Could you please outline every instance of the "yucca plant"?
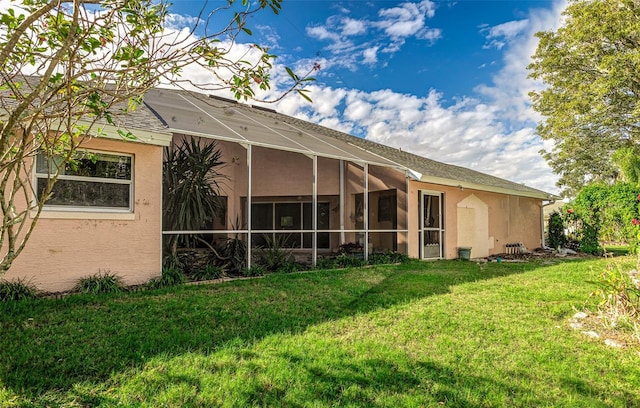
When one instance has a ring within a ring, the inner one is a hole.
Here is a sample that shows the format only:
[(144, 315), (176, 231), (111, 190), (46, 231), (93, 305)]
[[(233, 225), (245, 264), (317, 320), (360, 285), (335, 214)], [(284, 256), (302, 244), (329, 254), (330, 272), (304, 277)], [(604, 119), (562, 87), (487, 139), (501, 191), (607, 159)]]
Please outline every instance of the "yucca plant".
[[(175, 142), (170, 146), (165, 148), (163, 168), (163, 230), (181, 231), (188, 230), (201, 230), (207, 227), (224, 209), (220, 200), (221, 181), (227, 177), (218, 171), (225, 164), (222, 160), (222, 154), (214, 141), (201, 141), (197, 138), (186, 138), (179, 142)], [(165, 250), (167, 255), (175, 255), (179, 247), (193, 247), (199, 238), (186, 235), (172, 235), (167, 238)]]
[(256, 262), (265, 267), (266, 270), (271, 272), (278, 271), (294, 261), (292, 249), (286, 245), (286, 244), (290, 236), (279, 235), (263, 234), (265, 244), (257, 250)]

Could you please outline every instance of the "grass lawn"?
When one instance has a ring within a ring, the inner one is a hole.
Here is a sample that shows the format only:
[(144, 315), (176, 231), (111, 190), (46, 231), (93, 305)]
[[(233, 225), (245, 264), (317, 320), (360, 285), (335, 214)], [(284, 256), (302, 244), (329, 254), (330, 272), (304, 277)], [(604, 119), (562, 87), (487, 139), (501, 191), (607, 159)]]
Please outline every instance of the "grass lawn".
[(640, 407), (640, 347), (613, 349), (570, 328), (568, 319), (581, 308), (595, 285), (588, 283), (612, 260), (583, 260), (560, 263), (494, 263), (479, 265), (473, 262), (447, 261), (270, 276), (258, 279), (107, 296), (76, 295), (57, 300), (42, 300), (0, 305), (0, 406), (246, 407), (251, 406), (303, 407), (349, 406), (353, 407)]

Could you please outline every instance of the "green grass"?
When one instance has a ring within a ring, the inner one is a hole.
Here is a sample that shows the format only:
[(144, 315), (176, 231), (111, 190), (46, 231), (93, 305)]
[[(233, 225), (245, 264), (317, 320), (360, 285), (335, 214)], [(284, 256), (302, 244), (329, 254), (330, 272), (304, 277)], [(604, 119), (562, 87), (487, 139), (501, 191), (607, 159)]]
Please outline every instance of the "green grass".
[(473, 262), (448, 261), (277, 275), (213, 285), (185, 286), (142, 292), (102, 295), (75, 295), (56, 300), (39, 300), (0, 304), (0, 406), (246, 407), (251, 406), (302, 407), (614, 407), (640, 407), (640, 349), (613, 349), (568, 327), (568, 318), (581, 308), (594, 287), (588, 283), (607, 264), (603, 260), (557, 263), (492, 263), (481, 266)]
[(605, 245), (605, 251), (612, 253), (615, 257), (629, 255), (630, 251), (630, 250), (629, 246), (625, 245)]

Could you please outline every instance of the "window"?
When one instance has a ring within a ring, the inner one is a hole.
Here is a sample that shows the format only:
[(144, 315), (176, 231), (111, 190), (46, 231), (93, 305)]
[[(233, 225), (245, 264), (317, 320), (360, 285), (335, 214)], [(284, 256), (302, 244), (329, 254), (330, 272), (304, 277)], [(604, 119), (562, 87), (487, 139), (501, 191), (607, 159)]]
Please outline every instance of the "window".
[[(312, 221), (312, 203), (290, 202), (281, 202), (279, 203), (252, 203), (252, 245), (257, 246), (263, 246), (267, 243), (263, 234), (259, 234), (259, 230), (273, 230), (284, 231), (276, 234), (286, 238), (286, 246), (293, 248), (312, 248), (312, 232), (296, 232), (287, 233), (287, 231), (313, 230)], [(329, 202), (318, 203), (318, 230), (329, 229)], [(326, 249), (330, 248), (329, 232), (318, 232), (318, 248)]]
[(131, 212), (133, 208), (133, 156), (93, 152), (80, 152), (72, 163), (60, 164), (60, 159), (55, 157), (48, 157), (41, 153), (36, 157), (36, 191), (39, 199), (47, 187), (49, 177), (59, 168), (60, 174), (45, 205), (46, 209), (75, 210), (93, 210), (124, 211)]

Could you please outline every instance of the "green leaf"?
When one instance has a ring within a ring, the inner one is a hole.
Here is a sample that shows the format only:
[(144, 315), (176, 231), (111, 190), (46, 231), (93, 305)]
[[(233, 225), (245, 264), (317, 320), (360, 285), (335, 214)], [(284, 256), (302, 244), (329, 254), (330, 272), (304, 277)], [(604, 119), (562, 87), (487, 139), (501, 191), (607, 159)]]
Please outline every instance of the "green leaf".
[(306, 94), (309, 92), (308, 90), (296, 89), (296, 92), (306, 100), (311, 103), (312, 103), (312, 99)]
[(285, 67), (285, 69), (288, 74), (293, 80), (298, 81), (299, 79), (297, 75), (288, 67)]

